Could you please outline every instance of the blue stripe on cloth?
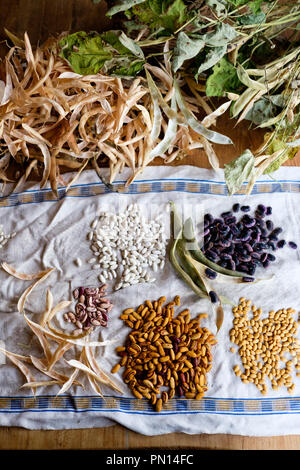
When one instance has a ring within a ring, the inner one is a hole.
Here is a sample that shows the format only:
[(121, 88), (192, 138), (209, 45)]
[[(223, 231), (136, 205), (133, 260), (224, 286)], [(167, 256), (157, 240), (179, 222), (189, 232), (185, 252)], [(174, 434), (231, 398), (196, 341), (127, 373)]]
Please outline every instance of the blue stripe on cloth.
[[(226, 182), (190, 179), (166, 179), (158, 180), (144, 180), (133, 182), (129, 187), (125, 187), (123, 180), (113, 184), (120, 194), (138, 194), (168, 192), (179, 192), (226, 196), (228, 194)], [(107, 193), (110, 191), (102, 182), (96, 183), (81, 184), (72, 186), (66, 195), (66, 187), (62, 187), (58, 189), (58, 199), (54, 195), (50, 189), (45, 189), (29, 190), (19, 193), (14, 193), (7, 197), (0, 197), (0, 207), (7, 207), (16, 206), (22, 204), (27, 204), (47, 202), (55, 202), (60, 199), (72, 197), (89, 197)], [(254, 186), (252, 194), (271, 193), (277, 192), (292, 193), (296, 193), (300, 192), (300, 181), (282, 180), (276, 181), (268, 180), (257, 182)], [(245, 194), (247, 183), (245, 183), (240, 191), (234, 195), (237, 196)]]
[[(115, 412), (129, 414), (140, 414), (155, 415), (157, 414), (146, 399), (141, 400), (129, 397), (122, 397), (106, 396), (102, 397), (94, 396), (74, 396), (64, 395), (60, 396), (44, 395), (39, 396), (7, 397), (0, 397), (0, 413), (39, 412), (75, 412), (75, 413), (99, 411), (106, 412)], [(300, 414), (300, 397), (291, 397), (252, 399), (230, 398), (216, 398), (204, 397), (200, 400), (182, 398), (175, 398), (166, 404), (160, 414), (197, 414), (234, 415), (265, 415), (296, 414)]]

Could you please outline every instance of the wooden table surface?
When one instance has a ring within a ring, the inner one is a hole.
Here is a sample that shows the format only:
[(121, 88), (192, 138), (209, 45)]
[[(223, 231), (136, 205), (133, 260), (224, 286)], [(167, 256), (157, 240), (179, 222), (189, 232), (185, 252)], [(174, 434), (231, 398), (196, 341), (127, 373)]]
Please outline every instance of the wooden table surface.
[[(35, 431), (12, 427), (0, 427), (0, 450), (21, 449), (109, 449), (172, 448), (244, 450), (293, 450), (300, 449), (300, 436), (266, 437), (253, 438), (241, 436), (217, 434), (211, 435), (190, 435), (179, 433), (149, 437), (137, 434), (119, 425), (115, 425), (107, 428), (100, 428), (73, 430)], [(94, 5), (91, 0), (0, 0), (0, 42), (5, 39), (4, 27), (15, 34), (21, 36), (27, 31), (33, 44), (43, 41), (51, 34), (59, 33), (63, 31), (98, 30), (111, 27), (110, 20), (105, 17), (106, 5), (104, 1)], [(234, 123), (227, 118), (220, 122), (220, 130), (229, 135), (235, 143), (234, 147), (216, 146), (216, 150), (222, 164), (226, 163), (246, 148), (254, 149), (262, 142), (262, 132), (254, 130), (249, 130), (248, 125), (244, 123), (234, 127)], [(207, 159), (200, 151), (196, 156), (190, 157), (176, 164), (191, 164), (196, 166), (208, 168)], [(300, 166), (300, 153), (294, 160), (286, 164)]]

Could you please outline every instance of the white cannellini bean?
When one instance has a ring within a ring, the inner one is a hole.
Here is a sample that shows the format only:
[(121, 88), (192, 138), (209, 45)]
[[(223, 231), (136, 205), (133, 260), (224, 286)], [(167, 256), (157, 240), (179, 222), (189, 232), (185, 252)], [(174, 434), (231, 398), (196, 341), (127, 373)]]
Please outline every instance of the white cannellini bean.
[(98, 219), (94, 219), (91, 225), (91, 228), (94, 229), (96, 228), (98, 223)]
[(147, 281), (152, 278), (147, 272), (145, 268), (150, 266), (155, 272), (158, 268), (162, 269), (164, 265), (163, 261), (166, 251), (166, 239), (164, 225), (162, 221), (163, 214), (159, 214), (154, 220), (146, 220), (138, 204), (134, 203), (129, 205), (127, 209), (123, 213), (115, 214), (112, 212), (102, 212), (94, 220), (91, 225), (94, 239), (96, 240), (92, 246), (92, 252), (99, 257), (98, 261), (99, 265), (95, 263), (95, 268), (101, 265), (103, 271), (101, 275), (103, 283), (103, 278), (114, 279), (117, 277), (117, 269), (123, 265), (123, 273), (121, 277), (121, 281), (115, 286), (116, 290), (127, 285), (134, 283)]

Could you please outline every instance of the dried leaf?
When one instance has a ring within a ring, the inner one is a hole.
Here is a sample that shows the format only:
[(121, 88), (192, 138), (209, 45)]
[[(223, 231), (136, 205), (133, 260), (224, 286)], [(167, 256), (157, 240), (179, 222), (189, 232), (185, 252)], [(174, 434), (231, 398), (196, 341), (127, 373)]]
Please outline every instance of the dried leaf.
[(205, 42), (202, 38), (198, 39), (190, 38), (186, 33), (182, 31), (178, 35), (173, 55), (173, 59), (172, 68), (173, 72), (177, 72), (180, 67), (182, 66), (185, 61), (190, 59), (196, 56), (205, 46)]
[(229, 194), (231, 195), (237, 192), (241, 187), (244, 182), (248, 180), (252, 176), (254, 171), (255, 159), (251, 151), (247, 148), (241, 155), (231, 162), (224, 165), (224, 173), (227, 186)]
[(145, 2), (147, 0), (119, 0), (118, 3), (108, 10), (107, 15), (108, 16), (112, 16), (120, 12), (125, 11), (129, 9), (134, 6), (138, 5)]

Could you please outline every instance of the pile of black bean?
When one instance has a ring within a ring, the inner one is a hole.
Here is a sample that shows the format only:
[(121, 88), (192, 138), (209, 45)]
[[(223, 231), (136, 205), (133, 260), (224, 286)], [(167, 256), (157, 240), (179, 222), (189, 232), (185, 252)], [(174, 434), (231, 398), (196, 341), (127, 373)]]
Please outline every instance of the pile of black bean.
[(205, 214), (204, 219), (204, 242), (202, 250), (206, 257), (220, 266), (234, 271), (238, 271), (244, 273), (249, 276), (254, 276), (257, 267), (268, 268), (269, 265), (276, 260), (276, 256), (272, 253), (281, 248), (288, 246), (294, 249), (298, 248), (296, 243), (292, 241), (288, 242), (280, 236), (284, 230), (280, 227), (275, 227), (270, 217), (272, 213), (272, 207), (259, 204), (256, 208), (253, 215), (250, 215), (251, 209), (249, 205), (233, 204), (232, 210), (222, 213), (219, 218), (215, 218), (209, 213)]

